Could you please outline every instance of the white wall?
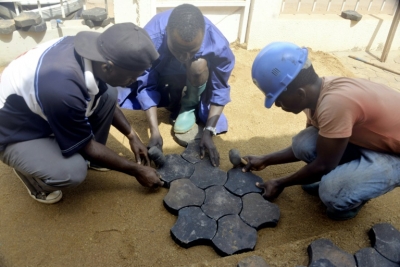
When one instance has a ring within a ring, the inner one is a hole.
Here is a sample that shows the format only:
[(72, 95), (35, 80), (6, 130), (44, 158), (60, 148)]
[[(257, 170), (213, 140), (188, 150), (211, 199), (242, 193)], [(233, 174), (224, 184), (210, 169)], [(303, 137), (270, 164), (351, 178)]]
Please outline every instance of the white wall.
[[(387, 37), (393, 17), (388, 15), (364, 15), (360, 22), (354, 22), (342, 18), (338, 15), (328, 14), (330, 15), (280, 15), (281, 0), (252, 0), (249, 23), (246, 39), (248, 44), (247, 49), (259, 49), (263, 47), (267, 44), (274, 41), (288, 41), (317, 50), (328, 52), (335, 51), (358, 50), (382, 50), (386, 41)], [(391, 47), (391, 51), (400, 49), (400, 27), (398, 27), (396, 34)]]

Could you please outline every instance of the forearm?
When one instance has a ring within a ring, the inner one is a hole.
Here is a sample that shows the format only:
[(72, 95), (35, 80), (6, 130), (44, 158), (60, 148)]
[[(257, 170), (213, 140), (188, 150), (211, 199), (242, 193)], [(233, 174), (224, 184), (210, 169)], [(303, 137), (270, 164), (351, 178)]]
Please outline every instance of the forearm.
[(150, 130), (151, 135), (155, 134), (159, 134), (158, 123), (157, 112), (157, 108), (158, 107), (154, 106), (145, 111), (146, 116), (149, 124)]
[(81, 151), (84, 157), (90, 161), (104, 167), (131, 175), (135, 176), (137, 174), (137, 170), (140, 165), (125, 158), (118, 155), (113, 151), (107, 147), (93, 140), (91, 140)]
[(206, 124), (206, 128), (208, 126), (215, 127), (224, 108), (224, 106), (212, 104), (210, 105), (210, 109)]
[(113, 119), (112, 124), (115, 128), (123, 134), (130, 140), (137, 136), (136, 133), (124, 115), (119, 107), (118, 106), (115, 110)]
[(276, 152), (275, 152), (263, 156), (263, 161), (266, 166), (282, 164), (294, 162), (298, 162), (299, 160), (294, 155), (292, 147), (291, 146), (287, 148)]

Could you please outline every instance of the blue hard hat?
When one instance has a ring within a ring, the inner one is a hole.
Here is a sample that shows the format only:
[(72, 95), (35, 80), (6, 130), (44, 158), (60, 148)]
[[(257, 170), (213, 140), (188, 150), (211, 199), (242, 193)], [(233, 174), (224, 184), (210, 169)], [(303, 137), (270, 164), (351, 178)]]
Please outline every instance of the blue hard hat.
[(307, 60), (308, 52), (306, 48), (302, 48), (290, 42), (274, 42), (269, 44), (261, 50), (255, 59), (252, 66), (252, 77), (253, 81), (256, 85), (266, 96), (265, 105), (266, 108), (270, 108), (278, 97), (295, 78), (303, 67)]

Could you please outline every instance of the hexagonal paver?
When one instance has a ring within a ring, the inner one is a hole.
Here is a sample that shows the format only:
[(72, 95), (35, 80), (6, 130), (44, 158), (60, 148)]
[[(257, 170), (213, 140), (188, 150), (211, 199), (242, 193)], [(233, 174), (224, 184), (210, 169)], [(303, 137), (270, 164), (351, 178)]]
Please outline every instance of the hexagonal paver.
[[(202, 159), (200, 159), (200, 150), (199, 146), (200, 140), (196, 140), (189, 142), (186, 148), (182, 154), (182, 157), (189, 162), (194, 164), (198, 162), (202, 161)], [(208, 160), (209, 162), (209, 159), (205, 159), (203, 160)]]
[(310, 258), (310, 262), (311, 262), (310, 266), (325, 266), (323, 265), (311, 265), (315, 262), (323, 260), (327, 260), (335, 266), (348, 267), (352, 267), (357, 266), (354, 257), (350, 254), (342, 250), (333, 244), (330, 240), (326, 239), (319, 239), (314, 241), (309, 245), (308, 249), (308, 253)]
[(195, 170), (193, 174), (190, 178), (190, 179), (194, 184), (200, 188), (205, 189), (211, 186), (218, 185), (223, 185), (226, 183), (227, 179), (227, 173), (224, 171), (218, 168), (213, 166), (208, 158), (207, 158), (195, 164)]
[(184, 178), (189, 178), (193, 173), (195, 168), (193, 164), (190, 163), (183, 159), (180, 155), (175, 154), (165, 155), (165, 162), (163, 166), (159, 169), (157, 170), (160, 175), (161, 173), (161, 179), (169, 183), (174, 180)]
[(213, 186), (206, 189), (206, 197), (204, 203), (201, 208), (205, 214), (212, 218), (216, 220), (223, 216), (233, 214), (239, 214), (242, 208), (242, 202), (240, 198), (232, 194), (228, 191), (222, 186)]
[(355, 253), (355, 257), (357, 264), (358, 267), (399, 267), (399, 264), (390, 261), (383, 256), (373, 248), (369, 247), (368, 248), (364, 248)]
[(264, 227), (271, 226), (275, 227), (280, 217), (280, 211), (277, 205), (270, 202), (264, 199), (260, 194), (256, 193), (251, 193), (242, 197), (243, 207), (242, 212), (241, 210), (240, 216), (243, 220), (245, 222), (258, 230)]
[(258, 182), (262, 183), (263, 181), (260, 177), (250, 172), (242, 172), (241, 168), (234, 168), (228, 171), (228, 180), (225, 186), (230, 192), (236, 195), (241, 196), (242, 196), (248, 193), (260, 193), (263, 191), (255, 185), (257, 181)]
[(205, 192), (199, 188), (194, 185), (189, 179), (178, 179), (171, 182), (170, 188), (168, 194), (164, 198), (164, 204), (172, 213), (177, 214), (180, 209), (189, 206), (200, 206), (203, 204), (205, 197)]
[(82, 11), (82, 18), (86, 20), (90, 20), (94, 22), (99, 22), (105, 20), (107, 17), (107, 12), (105, 8), (104, 8), (97, 7), (93, 8)]
[(215, 236), (217, 229), (217, 222), (209, 217), (198, 207), (187, 207), (181, 209), (177, 220), (175, 224), (171, 229), (171, 234), (173, 238), (177, 243), (186, 248), (196, 245), (211, 245), (211, 239)]
[(218, 220), (218, 229), (216, 234), (212, 241), (214, 245), (216, 250), (222, 255), (226, 256), (243, 252), (253, 250), (256, 244), (257, 236), (257, 231), (242, 221), (238, 215), (227, 215)]
[(393, 262), (400, 263), (400, 232), (391, 225), (387, 223), (381, 223), (373, 226), (369, 233), (370, 239), (373, 247), (382, 255), (386, 258)]

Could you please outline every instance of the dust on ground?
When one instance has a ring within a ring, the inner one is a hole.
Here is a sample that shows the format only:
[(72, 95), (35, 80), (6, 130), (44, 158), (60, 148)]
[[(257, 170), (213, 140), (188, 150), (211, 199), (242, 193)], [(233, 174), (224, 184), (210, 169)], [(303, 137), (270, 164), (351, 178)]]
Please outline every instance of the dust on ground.
[[(8, 166), (0, 163), (0, 266), (169, 266), (235, 266), (240, 259), (252, 255), (258, 255), (264, 258), (271, 267), (308, 265), (307, 246), (315, 239), (328, 238), (339, 247), (350, 253), (370, 245), (367, 233), (375, 223), (388, 222), (400, 230), (400, 193), (398, 189), (367, 203), (355, 219), (342, 222), (332, 221), (326, 217), (324, 205), (318, 199), (303, 192), (299, 186), (287, 188), (275, 202), (280, 207), (281, 217), (276, 228), (259, 229), (257, 243), (254, 251), (227, 257), (221, 257), (209, 246), (197, 246), (187, 249), (181, 248), (171, 239), (170, 230), (177, 218), (163, 207), (163, 199), (168, 190), (163, 188), (155, 191), (141, 187), (134, 178), (118, 172), (104, 172), (89, 171), (87, 179), (76, 189), (64, 190), (63, 201), (54, 205), (43, 205), (32, 200), (21, 183)], [(251, 65), (258, 51), (249, 51), (236, 47), (232, 47), (236, 57), (236, 65), (230, 80), (232, 102), (227, 105), (224, 111), (229, 120), (229, 132), (213, 138), (221, 156), (221, 169), (228, 171), (231, 167), (228, 158), (228, 151), (232, 148), (238, 148), (242, 155), (268, 153), (287, 147), (291, 142), (291, 137), (305, 127), (305, 116), (286, 113), (275, 107), (268, 110), (263, 107), (264, 97), (251, 81)], [(310, 51), (310, 56), (318, 75), (354, 76), (335, 57), (322, 52)], [(173, 141), (167, 111), (159, 109), (160, 130), (164, 136), (164, 153), (182, 153), (184, 149)], [(144, 142), (148, 142), (149, 131), (144, 113), (140, 111), (124, 111), (130, 122), (134, 125)], [(256, 174), (265, 180), (281, 176), (297, 170), (303, 162), (270, 167)], [(123, 137), (112, 129), (107, 145), (121, 155), (129, 158), (133, 158)]]

